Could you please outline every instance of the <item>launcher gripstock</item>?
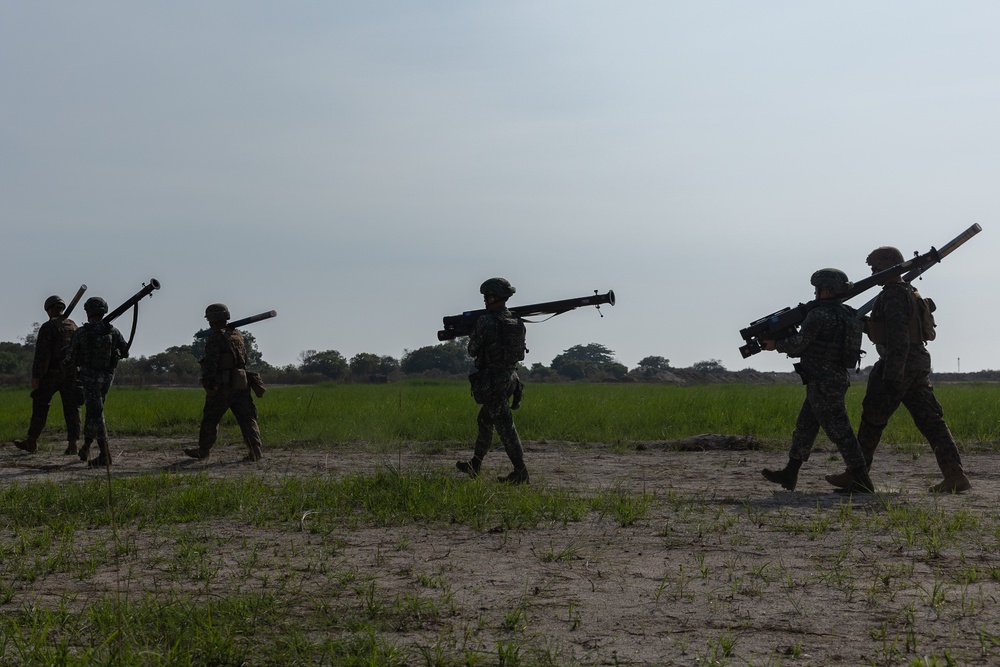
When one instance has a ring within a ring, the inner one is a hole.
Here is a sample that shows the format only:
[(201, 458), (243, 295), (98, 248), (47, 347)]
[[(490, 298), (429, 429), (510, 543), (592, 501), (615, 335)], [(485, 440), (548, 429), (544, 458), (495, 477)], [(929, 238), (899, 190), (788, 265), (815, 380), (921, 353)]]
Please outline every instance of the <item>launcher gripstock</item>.
[[(274, 310), (265, 312), (238, 320), (232, 321), (227, 324), (228, 328), (234, 329), (263, 320), (275, 317), (278, 313)], [(211, 333), (213, 329), (204, 329), (195, 334), (196, 339), (207, 338)]]
[[(950, 241), (939, 250), (933, 247), (927, 253), (919, 254), (908, 260), (856, 282), (851, 289), (839, 297), (840, 302), (844, 302), (891, 278), (902, 276), (906, 282), (912, 281), (973, 237), (982, 230), (980, 224), (975, 224)], [(739, 348), (743, 359), (762, 351), (761, 340), (781, 340), (797, 333), (799, 326), (811, 309), (816, 305), (816, 300), (782, 309), (755, 321), (739, 332), (746, 344)], [(871, 308), (872, 300), (867, 303), (858, 311), (862, 314)]]
[[(584, 306), (595, 306), (599, 311), (601, 304), (615, 305), (615, 295), (612, 289), (605, 294), (600, 294), (595, 290), (595, 295), (557, 301), (513, 307), (508, 309), (519, 318), (541, 315), (555, 316)], [(443, 341), (450, 340), (471, 334), (479, 317), (486, 313), (485, 309), (466, 311), (459, 315), (443, 317), (443, 329), (437, 332), (438, 340)]]

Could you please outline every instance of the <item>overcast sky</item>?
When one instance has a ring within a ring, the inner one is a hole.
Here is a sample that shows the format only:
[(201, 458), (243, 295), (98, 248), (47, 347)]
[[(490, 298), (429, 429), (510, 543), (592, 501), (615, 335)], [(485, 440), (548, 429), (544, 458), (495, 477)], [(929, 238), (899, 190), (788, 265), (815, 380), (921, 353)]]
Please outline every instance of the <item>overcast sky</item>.
[[(482, 306), (478, 285), (491, 276), (505, 276), (518, 288), (512, 306), (615, 290), (617, 306), (575, 311), (529, 328), (527, 363), (546, 363), (573, 344), (601, 343), (630, 368), (647, 355), (664, 356), (676, 367), (714, 358), (730, 369), (790, 370), (791, 360), (774, 352), (741, 359), (739, 329), (770, 312), (811, 298), (810, 274), (821, 267), (839, 267), (855, 280), (869, 274), (863, 259), (872, 248), (890, 243), (908, 255), (942, 245), (975, 222), (984, 231), (924, 277), (919, 287), (937, 302), (938, 339), (930, 344), (936, 371), (1000, 369), (994, 268), (1000, 258), (997, 189), (1000, 178), (1000, 4), (993, 2), (516, 2), (27, 2), (0, 0), (0, 206), (3, 240), (1, 340), (17, 341), (44, 317), (42, 301), (53, 292), (69, 299), (81, 283), (115, 307), (156, 277), (163, 288), (142, 302), (133, 356), (190, 343), (209, 302), (225, 301), (236, 319), (275, 308), (279, 317), (249, 327), (270, 364), (295, 364), (304, 349), (391, 355), (433, 344), (443, 316)], [(115, 322), (127, 334), (131, 313)]]

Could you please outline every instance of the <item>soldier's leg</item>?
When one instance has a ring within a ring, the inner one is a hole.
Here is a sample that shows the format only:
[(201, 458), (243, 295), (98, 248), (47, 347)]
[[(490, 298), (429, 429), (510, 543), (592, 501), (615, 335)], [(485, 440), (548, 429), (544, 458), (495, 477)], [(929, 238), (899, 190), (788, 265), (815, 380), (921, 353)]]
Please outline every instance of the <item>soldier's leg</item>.
[(495, 421), (497, 432), (514, 469), (503, 481), (515, 483), (528, 483), (528, 473), (523, 458), (523, 448), (515, 425), (510, 407), (506, 399), (497, 406)]
[(59, 386), (59, 391), (67, 433), (68, 447), (64, 454), (77, 454), (77, 443), (81, 435), (81, 407), (79, 403), (79, 390), (73, 382), (64, 382)]
[(208, 457), (211, 449), (217, 440), (220, 423), (230, 405), (228, 390), (219, 389), (206, 394), (201, 424), (199, 431), (198, 447), (185, 449), (184, 453), (193, 458), (203, 459)]
[[(90, 466), (102, 466), (111, 465), (111, 456), (108, 441), (108, 437), (104, 409), (105, 401), (113, 379), (112, 374), (103, 374), (97, 382), (96, 400), (94, 404), (98, 412), (95, 428), (95, 436), (99, 450), (99, 456), (90, 462)], [(88, 403), (88, 418), (91, 409)]]
[(765, 479), (790, 491), (794, 490), (796, 486), (798, 473), (802, 463), (808, 460), (815, 438), (818, 433), (820, 426), (814, 414), (810, 401), (809, 387), (807, 384), (807, 396), (800, 409), (792, 436), (792, 442), (789, 453), (789, 458), (785, 468), (779, 470), (763, 469), (761, 472)]
[(890, 390), (883, 381), (881, 370), (881, 362), (877, 362), (869, 376), (865, 394), (862, 404), (862, 414), (857, 436), (863, 455), (868, 466), (871, 467), (874, 455), (880, 441), (883, 432), (893, 414), (900, 405), (902, 393), (899, 389)]
[(14, 440), (15, 446), (30, 453), (36, 452), (37, 442), (45, 426), (52, 399), (56, 390), (57, 386), (43, 380), (37, 389), (33, 390), (30, 395), (32, 402), (32, 411), (26, 440)]
[(903, 398), (903, 404), (910, 413), (916, 426), (928, 441), (933, 451), (939, 467), (945, 480), (930, 489), (935, 492), (961, 492), (971, 488), (971, 484), (965, 474), (957, 444), (949, 428), (943, 418), (943, 409), (935, 396), (928, 378), (923, 376), (912, 383)]
[(256, 461), (262, 459), (262, 441), (257, 420), (258, 413), (250, 393), (250, 389), (240, 390), (231, 407), (234, 415), (240, 428), (243, 439), (248, 448), (248, 454), (245, 460)]

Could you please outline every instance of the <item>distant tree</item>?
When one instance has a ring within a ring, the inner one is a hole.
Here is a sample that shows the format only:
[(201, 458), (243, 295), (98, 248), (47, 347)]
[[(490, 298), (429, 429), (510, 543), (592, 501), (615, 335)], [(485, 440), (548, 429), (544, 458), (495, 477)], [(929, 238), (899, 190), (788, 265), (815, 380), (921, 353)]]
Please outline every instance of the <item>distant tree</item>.
[(338, 379), (347, 375), (349, 367), (348, 363), (342, 354), (335, 350), (330, 350), (319, 352), (311, 349), (300, 354), (301, 363), (298, 369), (304, 374), (317, 374), (329, 379)]
[(0, 342), (0, 373), (7, 374), (18, 375), (25, 379), (30, 378), (34, 352), (34, 346), (23, 345), (18, 343), (8, 342)]
[(587, 345), (576, 345), (566, 350), (552, 360), (551, 366), (552, 370), (569, 379), (575, 380), (584, 379), (598, 379), (602, 377), (623, 377), (628, 369), (614, 359), (614, 352), (599, 343), (592, 343)]
[(670, 371), (669, 360), (661, 356), (647, 356), (639, 361), (637, 366), (632, 370), (632, 374), (647, 378), (652, 378), (663, 372)]
[(400, 369), (407, 374), (416, 374), (431, 371), (436, 371), (451, 375), (467, 374), (473, 367), (472, 359), (468, 356), (466, 343), (460, 339), (455, 339), (436, 345), (423, 347), (412, 351), (404, 351), (400, 364)]
[(552, 369), (547, 367), (540, 363), (537, 362), (533, 364), (528, 372), (529, 376), (534, 379), (543, 380), (550, 378), (557, 374)]
[(696, 371), (709, 373), (714, 372), (724, 372), (727, 370), (718, 359), (711, 359), (709, 360), (699, 361), (692, 365), (692, 369)]
[(381, 356), (370, 353), (360, 353), (351, 358), (349, 363), (350, 373), (352, 377), (357, 378), (366, 379), (372, 376), (386, 376), (399, 369), (399, 362), (391, 356)]

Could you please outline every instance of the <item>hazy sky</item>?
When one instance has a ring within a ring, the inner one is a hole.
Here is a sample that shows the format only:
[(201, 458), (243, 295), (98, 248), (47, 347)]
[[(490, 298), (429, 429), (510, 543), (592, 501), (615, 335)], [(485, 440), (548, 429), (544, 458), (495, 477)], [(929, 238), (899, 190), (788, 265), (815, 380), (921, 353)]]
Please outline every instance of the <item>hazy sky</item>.
[[(984, 232), (925, 276), (920, 291), (937, 302), (938, 339), (930, 345), (937, 371), (1000, 369), (995, 284), (1000, 248), (996, 225), (1000, 171), (1000, 4), (993, 2), (421, 2), (0, 2), (0, 206), (3, 234), (1, 340), (16, 341), (43, 319), (42, 301), (54, 292), (68, 299), (82, 282), (115, 307), (155, 277), (163, 288), (142, 302), (133, 355), (150, 355), (191, 341), (209, 302), (226, 302), (236, 318), (276, 308), (278, 318), (251, 327), (267, 362), (293, 364), (305, 349), (392, 355), (435, 343), (442, 317), (482, 306), (477, 286), (489, 276), (505, 276), (518, 288), (512, 306), (616, 290), (618, 306), (575, 311), (529, 328), (527, 363), (545, 363), (574, 344), (602, 343), (630, 368), (647, 355), (664, 356), (676, 367), (715, 358), (731, 369), (790, 370), (791, 360), (774, 352), (741, 359), (739, 330), (761, 316), (812, 297), (809, 275), (819, 267), (839, 267), (856, 280), (868, 274), (864, 258), (875, 245), (895, 244), (907, 255), (941, 245), (975, 222)], [(131, 314), (116, 321), (127, 334)]]

